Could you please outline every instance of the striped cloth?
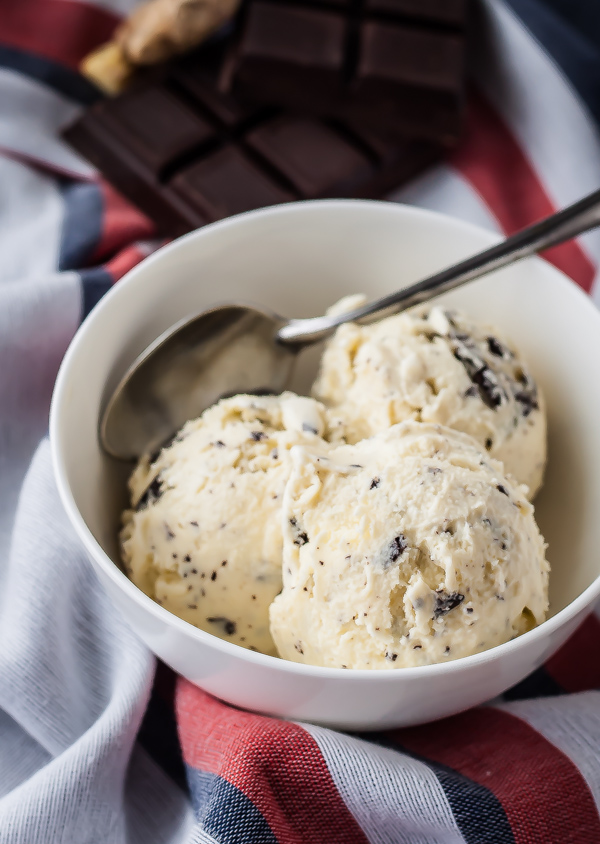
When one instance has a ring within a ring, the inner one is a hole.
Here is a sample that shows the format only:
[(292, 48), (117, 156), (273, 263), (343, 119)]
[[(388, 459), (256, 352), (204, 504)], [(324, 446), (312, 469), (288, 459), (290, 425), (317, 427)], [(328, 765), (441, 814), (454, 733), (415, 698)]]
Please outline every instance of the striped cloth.
[[(0, 665), (0, 843), (5, 844), (160, 842), (391, 844), (600, 844), (600, 620), (593, 614), (556, 657), (498, 701), (436, 724), (375, 735), (351, 736), (318, 727), (278, 721), (231, 708), (160, 668), (102, 593), (57, 500), (45, 435), (51, 389), (63, 352), (81, 320), (114, 282), (159, 244), (151, 222), (116, 193), (58, 138), (58, 130), (98, 95), (75, 71), (81, 57), (107, 37), (134, 0), (0, 0)], [(476, 14), (468, 127), (463, 144), (443, 163), (395, 194), (393, 198), (446, 212), (507, 234), (600, 186), (600, 4), (588, 0), (478, 0)], [(547, 257), (600, 303), (600, 231), (552, 250)]]

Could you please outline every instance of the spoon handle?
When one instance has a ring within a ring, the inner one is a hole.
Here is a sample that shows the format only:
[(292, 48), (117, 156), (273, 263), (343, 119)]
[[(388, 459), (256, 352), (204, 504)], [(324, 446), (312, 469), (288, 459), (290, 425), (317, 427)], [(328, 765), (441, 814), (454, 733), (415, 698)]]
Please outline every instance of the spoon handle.
[(352, 311), (331, 317), (325, 316), (307, 319), (292, 320), (280, 329), (276, 337), (279, 342), (300, 346), (324, 339), (331, 335), (339, 325), (350, 321), (368, 324), (427, 301), (434, 297), (524, 258), (571, 239), (576, 236), (600, 225), (600, 189), (575, 203), (520, 231), (491, 247), (455, 265), (395, 293), (374, 301)]

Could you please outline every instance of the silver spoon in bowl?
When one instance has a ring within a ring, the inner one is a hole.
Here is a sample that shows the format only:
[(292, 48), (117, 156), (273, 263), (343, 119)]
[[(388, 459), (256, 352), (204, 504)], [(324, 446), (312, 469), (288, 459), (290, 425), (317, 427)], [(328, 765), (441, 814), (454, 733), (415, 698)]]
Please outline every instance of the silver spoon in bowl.
[(223, 305), (182, 320), (158, 337), (130, 366), (101, 413), (99, 434), (101, 445), (108, 454), (119, 459), (130, 460), (160, 448), (186, 422), (223, 397), (243, 393), (281, 393), (288, 383), (296, 355), (302, 348), (329, 337), (339, 325), (350, 321), (368, 324), (422, 303), (479, 277), (572, 238), (600, 224), (600, 189), (572, 205), (517, 233), (494, 246), (404, 289), (343, 314), (288, 320), (267, 311), (244, 304)]

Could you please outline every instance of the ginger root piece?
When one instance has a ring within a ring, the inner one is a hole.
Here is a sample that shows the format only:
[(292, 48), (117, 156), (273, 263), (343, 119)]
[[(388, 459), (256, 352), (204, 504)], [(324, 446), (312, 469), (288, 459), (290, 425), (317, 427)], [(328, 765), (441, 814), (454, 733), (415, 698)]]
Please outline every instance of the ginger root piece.
[(109, 95), (116, 95), (124, 90), (134, 74), (137, 66), (156, 64), (195, 47), (234, 15), (241, 0), (149, 0), (137, 8), (116, 30), (112, 41), (103, 45), (85, 57), (80, 66), (80, 72)]
[(185, 52), (201, 43), (211, 33), (233, 16), (239, 5), (240, 0), (149, 0), (134, 11), (130, 16), (116, 31), (114, 39), (130, 62), (135, 65), (148, 65), (163, 61), (174, 55)]
[(80, 72), (108, 95), (117, 95), (126, 87), (135, 71), (134, 67), (125, 56), (121, 47), (112, 41), (103, 45), (84, 58), (80, 66)]

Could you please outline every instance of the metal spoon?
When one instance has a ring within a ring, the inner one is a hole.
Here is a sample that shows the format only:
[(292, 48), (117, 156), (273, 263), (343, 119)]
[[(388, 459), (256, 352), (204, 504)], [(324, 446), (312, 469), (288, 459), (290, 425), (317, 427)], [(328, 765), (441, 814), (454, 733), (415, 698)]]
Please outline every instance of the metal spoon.
[(600, 224), (600, 189), (570, 206), (519, 232), (490, 248), (407, 288), (341, 315), (288, 320), (267, 311), (241, 304), (224, 305), (184, 319), (167, 330), (136, 359), (125, 374), (101, 414), (100, 441), (106, 452), (115, 457), (129, 460), (160, 447), (189, 419), (195, 417), (220, 398), (239, 393), (278, 393), (284, 390), (289, 379), (296, 355), (302, 348), (330, 336), (339, 325), (351, 321), (367, 324), (407, 309), (521, 259), (570, 239)]

